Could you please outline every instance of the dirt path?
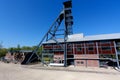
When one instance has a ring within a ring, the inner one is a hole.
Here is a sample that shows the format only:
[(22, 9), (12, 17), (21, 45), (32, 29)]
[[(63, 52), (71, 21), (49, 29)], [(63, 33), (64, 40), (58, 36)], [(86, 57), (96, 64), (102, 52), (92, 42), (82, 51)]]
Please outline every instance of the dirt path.
[(100, 71), (104, 72), (103, 71), (107, 72), (107, 71), (110, 72), (112, 72), (116, 74), (112, 74), (96, 73), (92, 73), (86, 71), (88, 70), (89, 71), (93, 69), (87, 68), (89, 69), (82, 68), (79, 70), (85, 70), (86, 72), (76, 72), (64, 71), (48, 70), (44, 70), (37, 68), (38, 69), (29, 68), (25, 68), (22, 66), (18, 64), (12, 64), (10, 63), (8, 64), (0, 62), (0, 80), (120, 80), (120, 72), (114, 71), (116, 70), (111, 70), (111, 69), (108, 71), (108, 69), (99, 69), (96, 71)]

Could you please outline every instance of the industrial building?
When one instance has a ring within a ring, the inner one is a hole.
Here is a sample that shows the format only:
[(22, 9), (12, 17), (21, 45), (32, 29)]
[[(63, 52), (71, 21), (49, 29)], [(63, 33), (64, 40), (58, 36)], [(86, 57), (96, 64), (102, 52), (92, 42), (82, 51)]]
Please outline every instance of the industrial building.
[[(75, 34), (68, 36), (68, 38), (66, 42), (67, 46), (67, 65), (81, 66), (88, 67), (104, 67), (110, 65), (109, 62), (118, 62), (118, 66), (119, 65), (120, 55), (120, 33), (115, 33), (113, 34), (105, 34), (99, 35), (85, 36), (82, 34)], [(42, 58), (45, 59), (45, 58), (49, 57), (48, 63), (64, 63), (64, 49), (58, 44), (53, 40), (48, 40), (48, 41), (43, 43), (43, 52)], [(62, 39), (58, 39), (59, 43), (64, 46), (64, 40)], [(117, 64), (112, 64), (112, 66), (116, 65)], [(42, 60), (44, 61), (46, 60)]]
[[(27, 58), (25, 56), (24, 64), (27, 64), (31, 62), (36, 58), (37, 58), (44, 64), (48, 64), (56, 66), (62, 66), (66, 67), (70, 65), (78, 66), (93, 67), (101, 67), (112, 66), (116, 66), (119, 68), (120, 68), (119, 64), (120, 56), (120, 33), (111, 34), (107, 34), (88, 36), (84, 36), (83, 33), (79, 34), (73, 34), (73, 29), (72, 24), (73, 26), (72, 6), (72, 0), (68, 0), (68, 1), (63, 2), (63, 9), (50, 27), (49, 29), (43, 37), (40, 42), (37, 46)], [(39, 47), (43, 47), (43, 49), (41, 53), (42, 55), (40, 56), (37, 54)], [(64, 24), (64, 26), (60, 27), (60, 26), (63, 20)], [(33, 56), (36, 55), (36, 56), (34, 59)]]

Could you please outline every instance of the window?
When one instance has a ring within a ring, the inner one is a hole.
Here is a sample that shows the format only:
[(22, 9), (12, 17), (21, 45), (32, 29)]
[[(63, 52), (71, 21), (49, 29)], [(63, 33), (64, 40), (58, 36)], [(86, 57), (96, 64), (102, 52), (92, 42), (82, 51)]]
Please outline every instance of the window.
[(77, 61), (77, 64), (80, 64), (80, 61)]
[(101, 44), (107, 44), (105, 43), (109, 44), (111, 42), (109, 41), (103, 40), (105, 41), (100, 41)]
[(81, 60), (81, 64), (84, 64), (83, 60), (82, 62)]
[(120, 51), (120, 47), (117, 47), (117, 50)]
[(94, 42), (90, 41), (88, 42), (86, 43), (88, 44), (94, 44)]
[(84, 62), (82, 61), (77, 61), (77, 64), (84, 64)]
[(102, 50), (111, 50), (111, 47), (101, 47)]
[(89, 47), (88, 50), (94, 50), (94, 48), (93, 47)]
[(110, 58), (115, 59), (116, 58), (114, 53), (113, 55), (111, 54), (101, 54), (100, 53), (99, 58)]
[(52, 50), (57, 51), (63, 51), (63, 49), (61, 48), (55, 48)]
[(115, 42), (119, 45), (120, 45), (120, 42)]
[(81, 51), (83, 49), (79, 47), (78, 49), (77, 47), (77, 51)]
[(70, 48), (66, 50), (69, 52), (71, 52), (73, 50)]

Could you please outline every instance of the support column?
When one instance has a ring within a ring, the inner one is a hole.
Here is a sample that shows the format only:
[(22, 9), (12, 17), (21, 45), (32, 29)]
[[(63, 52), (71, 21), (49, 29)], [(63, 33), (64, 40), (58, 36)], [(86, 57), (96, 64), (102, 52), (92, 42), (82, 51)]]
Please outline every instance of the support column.
[(114, 45), (116, 57), (117, 66), (120, 70), (120, 67), (118, 55), (116, 47), (116, 44), (114, 40)]
[[(98, 60), (99, 58), (99, 53), (98, 42), (96, 42), (96, 46), (97, 52)], [(100, 66), (100, 60), (99, 62), (99, 68)]]
[[(86, 46), (84, 41), (84, 47), (85, 57), (86, 55)], [(85, 65), (87, 68), (87, 59), (85, 59), (86, 63)]]
[(65, 40), (64, 43), (64, 67), (67, 67), (67, 44)]
[(75, 63), (75, 47), (73, 42), (73, 48), (72, 46), (73, 50), (74, 60), (74, 66), (76, 66)]
[(65, 24), (64, 33), (64, 65), (66, 68), (67, 64), (67, 43), (68, 35), (74, 34), (73, 33), (72, 29), (73, 21), (73, 16), (71, 15), (72, 11), (71, 12), (72, 5), (72, 1), (67, 1), (63, 3), (64, 7), (64, 26)]

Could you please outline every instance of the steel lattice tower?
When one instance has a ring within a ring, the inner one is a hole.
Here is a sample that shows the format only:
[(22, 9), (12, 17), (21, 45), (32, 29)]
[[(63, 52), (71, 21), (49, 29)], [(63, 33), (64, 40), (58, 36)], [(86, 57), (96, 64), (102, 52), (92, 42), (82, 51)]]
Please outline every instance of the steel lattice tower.
[[(37, 54), (39, 47), (42, 46), (42, 43), (47, 41), (52, 40), (56, 42), (56, 44), (60, 45), (62, 48), (63, 50), (64, 48), (64, 66), (67, 66), (67, 43), (66, 43), (68, 38), (68, 34), (69, 35), (73, 34), (73, 30), (72, 27), (73, 23), (72, 8), (72, 1), (70, 0), (69, 1), (65, 1), (63, 4), (64, 8), (63, 6), (63, 9), (53, 23), (50, 27), (46, 34), (44, 36), (41, 40), (39, 44), (37, 46), (33, 51), (31, 55), (28, 59), (27, 58), (25, 62), (24, 60), (24, 64), (26, 64), (30, 63), (33, 59), (32, 60), (33, 55), (37, 55), (36, 59), (37, 58), (40, 59), (40, 58)], [(56, 40), (60, 37), (59, 36), (61, 37), (61, 34), (63, 39), (64, 39), (64, 46), (60, 44), (58, 40)], [(64, 21), (64, 27), (62, 30), (60, 27), (60, 23), (61, 25), (62, 21)], [(60, 30), (61, 33), (59, 33)]]

